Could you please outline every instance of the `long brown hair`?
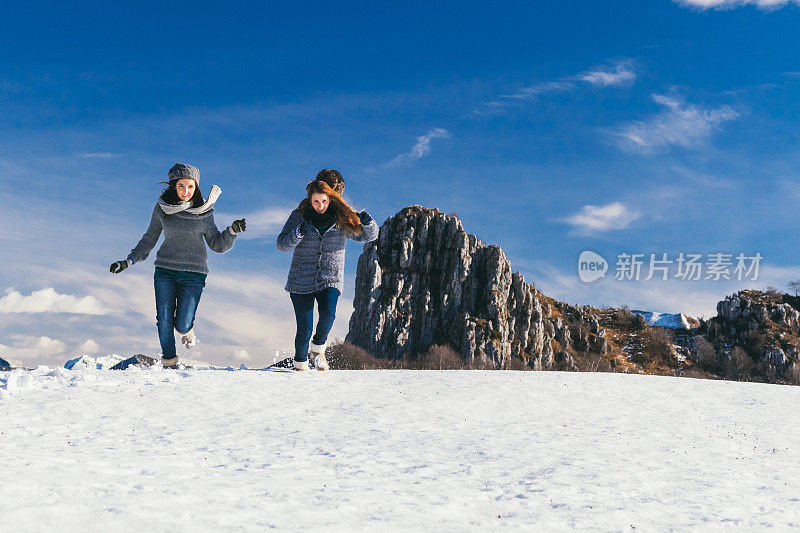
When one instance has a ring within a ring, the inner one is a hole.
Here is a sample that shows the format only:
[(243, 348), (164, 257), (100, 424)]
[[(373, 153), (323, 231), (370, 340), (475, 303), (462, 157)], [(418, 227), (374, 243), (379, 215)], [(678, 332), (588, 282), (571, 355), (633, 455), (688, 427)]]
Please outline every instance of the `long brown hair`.
[(353, 208), (349, 206), (339, 193), (338, 193), (325, 182), (318, 180), (312, 180), (306, 185), (307, 197), (301, 201), (298, 207), (302, 212), (308, 209), (314, 210), (311, 203), (311, 198), (313, 194), (326, 194), (329, 198), (329, 204), (328, 209), (333, 209), (336, 215), (336, 220), (335, 224), (341, 229), (345, 230), (357, 235), (361, 233), (361, 222), (357, 214)]

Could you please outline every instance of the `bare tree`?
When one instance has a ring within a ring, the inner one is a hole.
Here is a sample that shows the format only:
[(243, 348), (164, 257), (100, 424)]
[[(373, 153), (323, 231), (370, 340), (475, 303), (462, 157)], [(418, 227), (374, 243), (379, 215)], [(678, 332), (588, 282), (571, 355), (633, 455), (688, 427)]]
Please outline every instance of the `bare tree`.
[(795, 280), (795, 281), (788, 282), (787, 287), (790, 292), (793, 292), (795, 297), (799, 297), (797, 296), (800, 295), (800, 280)]

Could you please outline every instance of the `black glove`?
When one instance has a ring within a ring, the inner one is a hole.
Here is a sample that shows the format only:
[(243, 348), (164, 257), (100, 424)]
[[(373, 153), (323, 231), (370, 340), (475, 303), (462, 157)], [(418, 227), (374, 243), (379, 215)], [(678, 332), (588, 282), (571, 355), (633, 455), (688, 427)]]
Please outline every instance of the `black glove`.
[(129, 265), (127, 260), (123, 260), (121, 261), (117, 261), (110, 266), (110, 272), (116, 274), (120, 273), (127, 268), (128, 268)]
[(233, 232), (238, 234), (239, 233), (246, 231), (246, 224), (245, 219), (239, 219), (241, 220), (236, 220), (231, 224), (231, 228)]
[(363, 225), (367, 225), (373, 221), (372, 217), (365, 211), (363, 211), (357, 214), (357, 215)]

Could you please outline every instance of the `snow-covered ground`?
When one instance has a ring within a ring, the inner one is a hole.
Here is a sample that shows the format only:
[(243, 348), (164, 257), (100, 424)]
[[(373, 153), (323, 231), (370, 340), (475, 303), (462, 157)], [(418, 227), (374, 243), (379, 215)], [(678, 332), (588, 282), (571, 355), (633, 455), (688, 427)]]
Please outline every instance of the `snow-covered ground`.
[(797, 423), (800, 387), (615, 374), (491, 371), (337, 371), (323, 372), (130, 369), (116, 372), (76, 364), (73, 370), (41, 367), (32, 371), (0, 372), (0, 530), (11, 531), (322, 530), (482, 531), (487, 529), (653, 531), (800, 528), (800, 430)]

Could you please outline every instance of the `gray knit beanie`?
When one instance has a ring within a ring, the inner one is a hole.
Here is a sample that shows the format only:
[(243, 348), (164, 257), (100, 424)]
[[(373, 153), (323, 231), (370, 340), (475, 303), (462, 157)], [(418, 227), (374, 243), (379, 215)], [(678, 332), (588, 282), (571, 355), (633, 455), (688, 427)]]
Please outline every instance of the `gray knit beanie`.
[(193, 166), (179, 163), (177, 163), (169, 170), (168, 177), (169, 181), (184, 179), (191, 179), (195, 181), (197, 186), (199, 186), (199, 169)]

